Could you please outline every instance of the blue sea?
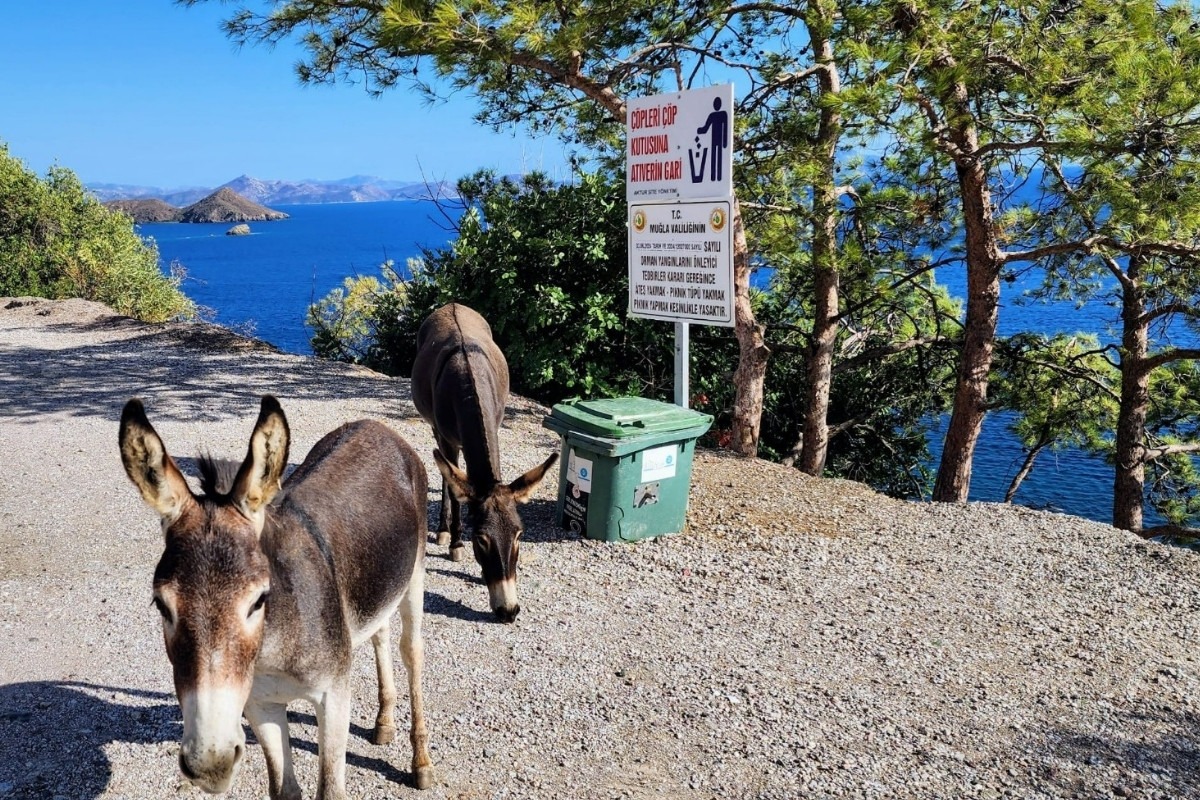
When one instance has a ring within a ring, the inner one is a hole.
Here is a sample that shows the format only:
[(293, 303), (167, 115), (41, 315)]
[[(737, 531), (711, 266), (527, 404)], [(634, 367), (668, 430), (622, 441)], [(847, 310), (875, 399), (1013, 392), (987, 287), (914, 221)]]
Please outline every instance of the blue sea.
[[(460, 210), (426, 201), (278, 206), (291, 216), (286, 220), (250, 224), (250, 236), (226, 236), (230, 224), (143, 224), (138, 233), (155, 239), (164, 265), (177, 261), (186, 268), (185, 292), (198, 303), (213, 310), (214, 321), (266, 341), (291, 353), (312, 354), (305, 322), (306, 308), (352, 275), (380, 275), (379, 265), (390, 258), (402, 272), (408, 258), (419, 256), (421, 249), (442, 247), (455, 238), (453, 223)], [(1105, 522), (1110, 522), (1112, 469), (1102, 460), (1076, 450), (1057, 454), (1043, 453), (1015, 499), (1028, 507), (1061, 511)], [(1073, 304), (1019, 304), (1022, 286), (1031, 286), (1036, 275), (1004, 289), (1000, 334), (1028, 330), (1055, 332), (1093, 331), (1109, 341), (1120, 310), (1096, 303), (1077, 310)], [(1000, 502), (1023, 457), (1019, 443), (1007, 429), (1011, 417), (992, 413), (986, 421), (975, 456), (970, 500)], [(962, 270), (942, 270), (936, 277), (961, 298), (965, 281)], [(940, 435), (933, 436), (934, 466), (940, 456)], [(1147, 507), (1146, 525), (1163, 522)]]
[(290, 215), (288, 219), (250, 224), (250, 235), (227, 236), (231, 223), (162, 223), (137, 225), (138, 234), (155, 239), (163, 265), (179, 262), (186, 269), (185, 294), (214, 313), (213, 321), (264, 340), (290, 353), (312, 354), (305, 322), (307, 307), (341, 285), (347, 276), (380, 275), (380, 265), (390, 258), (402, 272), (408, 258), (418, 256), (423, 248), (441, 247), (456, 237), (453, 225), (462, 209), (425, 201), (273, 206)]

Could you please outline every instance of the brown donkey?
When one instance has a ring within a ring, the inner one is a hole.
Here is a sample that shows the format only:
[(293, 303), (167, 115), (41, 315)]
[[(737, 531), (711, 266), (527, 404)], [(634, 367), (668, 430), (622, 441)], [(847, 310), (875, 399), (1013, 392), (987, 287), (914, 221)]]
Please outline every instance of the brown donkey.
[[(465, 305), (453, 303), (435, 310), (420, 326), (411, 383), (414, 403), (421, 416), (431, 425), (438, 448), (433, 457), (444, 479), (438, 533), (438, 545), (450, 544), (450, 558), (459, 562), (463, 556), (460, 504), (466, 501), (473, 532), (472, 547), (488, 588), (491, 608), (501, 622), (513, 622), (520, 611), (516, 583), (521, 521), (515, 504), (526, 502), (559, 455), (555, 453), (508, 485), (501, 484), (498, 434), (510, 389), (507, 361), (493, 339), (490, 327), (483, 317)], [(460, 450), (465, 460), (465, 472), (457, 467)]]
[(194, 495), (148, 420), (140, 400), (130, 399), (122, 414), (119, 439), (124, 468), (148, 505), (161, 515), (166, 547), (154, 574), (153, 601), (162, 617), (164, 638), (184, 723), (178, 765), (185, 776), (207, 793), (228, 791), (244, 752), (243, 712), (263, 748), (272, 800), (298, 800), (302, 795), (292, 767), (286, 704), (298, 698), (314, 703), (318, 725), (319, 800), (343, 800), (351, 702), (351, 656), (354, 646), (370, 638), (377, 661), (379, 705), (374, 741), (381, 744), (393, 739), (396, 694), (389, 642), (389, 620), (398, 608), (403, 625), (400, 650), (409, 678), (413, 780), (420, 789), (434, 781), (421, 695), (423, 598), (427, 476), (418, 456), (405, 441), (380, 422), (362, 421), (346, 424), (321, 439), (298, 468), (281, 484), (288, 461), (289, 427), (277, 399), (265, 395), (245, 460), (240, 466), (201, 460), (203, 495)]

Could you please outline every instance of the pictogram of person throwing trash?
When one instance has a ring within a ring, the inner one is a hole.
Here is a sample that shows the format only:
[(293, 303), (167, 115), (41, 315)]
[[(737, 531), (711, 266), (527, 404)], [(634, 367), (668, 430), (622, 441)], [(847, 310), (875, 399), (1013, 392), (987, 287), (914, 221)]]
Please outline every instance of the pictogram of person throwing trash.
[(696, 170), (695, 160), (691, 161), (693, 183), (700, 183), (703, 179), (703, 166), (705, 157), (710, 159), (710, 181), (719, 182), (723, 180), (723, 151), (729, 144), (729, 116), (727, 111), (722, 110), (722, 99), (718, 97), (713, 100), (713, 112), (708, 115), (705, 125), (697, 129), (697, 146), (699, 147), (700, 135), (710, 133), (709, 145), (700, 161), (700, 169)]

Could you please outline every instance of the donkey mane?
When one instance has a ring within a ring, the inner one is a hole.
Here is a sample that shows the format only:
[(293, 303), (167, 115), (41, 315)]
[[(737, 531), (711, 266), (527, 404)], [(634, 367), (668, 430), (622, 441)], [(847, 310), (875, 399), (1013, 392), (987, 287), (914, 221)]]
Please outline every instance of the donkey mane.
[(203, 453), (198, 458), (198, 467), (200, 474), (200, 484), (203, 494), (214, 500), (226, 499), (231, 491), (241, 464), (231, 459), (217, 458), (208, 453)]

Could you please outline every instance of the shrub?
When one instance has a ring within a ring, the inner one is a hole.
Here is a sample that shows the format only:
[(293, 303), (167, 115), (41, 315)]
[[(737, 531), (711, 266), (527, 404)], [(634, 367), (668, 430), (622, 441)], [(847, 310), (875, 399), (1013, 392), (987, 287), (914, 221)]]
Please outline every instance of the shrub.
[(130, 217), (108, 209), (88, 195), (73, 171), (54, 166), (42, 180), (8, 152), (7, 146), (0, 142), (0, 295), (31, 295), (57, 299), (75, 297), (104, 302), (119, 313), (152, 322), (195, 317), (197, 307), (178, 289), (183, 275), (177, 268), (168, 276), (160, 270), (157, 247), (136, 235)]

